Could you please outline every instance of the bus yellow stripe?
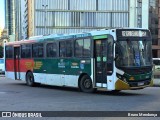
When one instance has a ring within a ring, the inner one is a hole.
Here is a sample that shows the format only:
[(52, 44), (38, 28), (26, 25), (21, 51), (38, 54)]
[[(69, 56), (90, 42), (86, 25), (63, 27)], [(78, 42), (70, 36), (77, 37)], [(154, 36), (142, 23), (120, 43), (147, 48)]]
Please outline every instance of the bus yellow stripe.
[(115, 84), (115, 89), (118, 90), (126, 90), (130, 89), (130, 86), (126, 83), (119, 79), (118, 79)]

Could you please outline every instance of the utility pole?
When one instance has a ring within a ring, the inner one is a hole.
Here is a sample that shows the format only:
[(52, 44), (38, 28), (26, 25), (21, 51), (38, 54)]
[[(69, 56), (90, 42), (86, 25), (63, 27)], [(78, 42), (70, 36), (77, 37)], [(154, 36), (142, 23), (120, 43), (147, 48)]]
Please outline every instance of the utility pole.
[(46, 19), (47, 9), (48, 5), (42, 5), (43, 8), (44, 6), (45, 12), (45, 30), (44, 34), (46, 34), (46, 27), (47, 17)]

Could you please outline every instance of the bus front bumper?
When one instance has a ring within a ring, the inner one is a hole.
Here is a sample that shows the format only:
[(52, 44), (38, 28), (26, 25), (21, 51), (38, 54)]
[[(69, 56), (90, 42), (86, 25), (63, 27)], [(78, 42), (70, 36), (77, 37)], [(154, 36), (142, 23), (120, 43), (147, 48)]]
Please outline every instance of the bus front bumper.
[(138, 84), (142, 82), (136, 82), (137, 85), (134, 85), (131, 83), (127, 83), (119, 79), (118, 79), (115, 84), (115, 90), (129, 90), (142, 89), (146, 87), (154, 86), (153, 85), (153, 80), (147, 81), (143, 81), (144, 83), (144, 85), (140, 85), (142, 84), (138, 85)]

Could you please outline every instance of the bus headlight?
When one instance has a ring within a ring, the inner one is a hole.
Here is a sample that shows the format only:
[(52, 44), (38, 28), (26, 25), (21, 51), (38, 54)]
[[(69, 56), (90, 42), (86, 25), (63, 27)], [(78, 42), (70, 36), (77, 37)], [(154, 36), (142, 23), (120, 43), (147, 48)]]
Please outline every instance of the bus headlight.
[(127, 80), (124, 76), (123, 78), (123, 81), (126, 82), (127, 82)]

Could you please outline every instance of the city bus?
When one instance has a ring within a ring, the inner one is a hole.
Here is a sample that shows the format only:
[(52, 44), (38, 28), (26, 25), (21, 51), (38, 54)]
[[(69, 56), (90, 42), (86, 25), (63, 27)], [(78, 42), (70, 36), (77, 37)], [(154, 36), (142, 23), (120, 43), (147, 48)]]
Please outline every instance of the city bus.
[(152, 74), (152, 41), (150, 31), (147, 29), (140, 29), (136, 28), (132, 29), (126, 28), (122, 28), (120, 29), (105, 29), (88, 32), (72, 34), (53, 34), (45, 36), (33, 37), (27, 40), (23, 40), (19, 41), (6, 43), (5, 48), (5, 57), (6, 77), (11, 79), (18, 80), (26, 81), (26, 84), (30, 86), (35, 86), (41, 84), (51, 85), (56, 86), (65, 86), (78, 88), (84, 92), (93, 92), (98, 89), (104, 89), (110, 91), (118, 92), (122, 90), (142, 89), (149, 86), (153, 85)]

